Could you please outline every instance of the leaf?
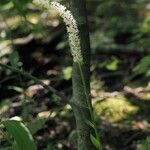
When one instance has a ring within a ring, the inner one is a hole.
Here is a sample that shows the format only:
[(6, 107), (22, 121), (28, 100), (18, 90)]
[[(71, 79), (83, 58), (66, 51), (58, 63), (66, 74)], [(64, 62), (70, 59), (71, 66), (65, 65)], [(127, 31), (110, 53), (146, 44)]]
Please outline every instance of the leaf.
[(10, 135), (14, 138), (18, 146), (19, 150), (34, 150), (36, 149), (35, 146), (32, 135), (31, 134), (25, 125), (19, 121), (13, 120), (8, 120), (3, 122), (2, 122), (5, 127)]
[(26, 15), (25, 9), (24, 6), (20, 1), (21, 0), (12, 0), (13, 3), (15, 7), (22, 16), (25, 17)]
[(112, 58), (111, 62), (110, 62), (106, 64), (106, 69), (111, 70), (109, 71), (114, 71), (118, 69), (119, 62), (120, 62), (116, 57), (112, 57)]
[(23, 93), (23, 89), (21, 87), (15, 86), (8, 86), (8, 90), (9, 89), (13, 90), (19, 93)]
[[(9, 10), (13, 8), (13, 3), (11, 1), (7, 3), (2, 5), (3, 6), (0, 6), (1, 13), (3, 11), (5, 11)], [(1, 150), (1, 149), (0, 148), (0, 150)]]
[(29, 126), (29, 128), (32, 134), (34, 134), (44, 126), (47, 120), (46, 118), (40, 118), (38, 117), (34, 120), (33, 120)]
[(20, 67), (19, 66), (19, 55), (17, 51), (14, 51), (9, 57), (11, 65), (16, 68)]
[(67, 68), (63, 69), (63, 77), (66, 81), (67, 80), (71, 79), (72, 75), (72, 67), (68, 66), (70, 67), (65, 67)]
[(150, 70), (150, 55), (143, 57), (138, 64), (134, 67), (133, 71), (138, 73), (141, 74), (143, 73), (144, 74), (148, 76), (150, 74), (148, 73)]
[(101, 146), (99, 141), (91, 134), (90, 133), (90, 138), (94, 146), (99, 150), (101, 150)]
[(86, 122), (88, 125), (94, 129), (95, 127), (93, 123), (88, 120)]
[(19, 150), (18, 146), (15, 142), (15, 144), (13, 144), (12, 150)]
[(147, 137), (143, 144), (141, 145), (141, 149), (139, 150), (150, 150), (150, 137)]

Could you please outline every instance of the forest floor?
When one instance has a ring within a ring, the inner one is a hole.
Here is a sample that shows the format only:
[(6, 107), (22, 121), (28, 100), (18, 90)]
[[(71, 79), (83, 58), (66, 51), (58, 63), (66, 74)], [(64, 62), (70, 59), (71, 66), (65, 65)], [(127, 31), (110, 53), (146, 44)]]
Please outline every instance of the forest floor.
[[(57, 36), (56, 40), (49, 42), (51, 43), (42, 42), (36, 39), (33, 39), (24, 44), (18, 45), (16, 46), (22, 65), (23, 70), (30, 73), (47, 84), (53, 87), (65, 95), (67, 99), (63, 99), (50, 91), (48, 91), (40, 85), (35, 83), (30, 79), (15, 73), (5, 68), (0, 69), (0, 116), (1, 120), (17, 116), (23, 120), (30, 130), (37, 144), (39, 150), (50, 149), (51, 146), (55, 147), (54, 149), (72, 150), (76, 149), (75, 126), (75, 121), (71, 107), (66, 103), (71, 97), (72, 90), (71, 73), (71, 66), (72, 62), (69, 52), (62, 50), (58, 50), (56, 47), (58, 41)], [(97, 124), (102, 142), (105, 150), (137, 150), (142, 142), (150, 133), (150, 118), (149, 114), (150, 106), (150, 90), (146, 86), (145, 81), (143, 76), (132, 76), (132, 68), (142, 56), (131, 54), (122, 55), (121, 53), (113, 55), (104, 54), (100, 55), (100, 52), (92, 54), (91, 77), (91, 88), (92, 102), (96, 115)], [(105, 62), (108, 60), (116, 60), (116, 57), (118, 61), (117, 64), (118, 65), (116, 70), (108, 70), (108, 68), (113, 68), (113, 63)], [(6, 136), (0, 133), (1, 144), (4, 146), (8, 144)], [(7, 52), (11, 51), (9, 47), (5, 48), (6, 52), (6, 56), (2, 57), (1, 62), (8, 62)]]

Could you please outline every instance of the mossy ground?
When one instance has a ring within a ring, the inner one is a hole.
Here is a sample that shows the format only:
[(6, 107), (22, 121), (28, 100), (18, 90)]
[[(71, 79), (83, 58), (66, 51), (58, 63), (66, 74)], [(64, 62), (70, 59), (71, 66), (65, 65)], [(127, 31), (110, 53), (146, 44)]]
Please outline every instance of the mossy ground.
[(131, 103), (128, 99), (123, 96), (117, 96), (119, 97), (114, 97), (108, 98), (101, 102), (98, 102), (95, 106), (95, 110), (97, 115), (100, 116), (107, 121), (113, 123), (120, 122), (124, 120), (125, 120), (130, 117), (130, 118), (136, 114), (139, 110), (139, 108)]

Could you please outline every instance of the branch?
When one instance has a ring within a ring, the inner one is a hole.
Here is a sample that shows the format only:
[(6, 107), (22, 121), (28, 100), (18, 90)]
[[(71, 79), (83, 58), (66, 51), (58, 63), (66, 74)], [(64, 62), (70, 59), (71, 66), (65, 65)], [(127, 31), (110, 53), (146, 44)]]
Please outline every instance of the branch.
[(140, 47), (138, 48), (133, 46), (119, 45), (103, 45), (105, 46), (100, 46), (96, 48), (96, 51), (100, 53), (101, 54), (117, 54), (121, 53), (128, 54), (150, 54), (150, 49), (145, 49), (141, 47), (140, 49)]
[(66, 97), (61, 93), (57, 91), (57, 90), (50, 86), (46, 84), (37, 78), (26, 72), (18, 69), (14, 67), (0, 63), (0, 66), (4, 68), (8, 69), (16, 73), (18, 73), (26, 77), (26, 78), (34, 80), (34, 82), (35, 82), (41, 85), (46, 89), (49, 91), (51, 91), (51, 92), (56, 94), (58, 96), (66, 100)]

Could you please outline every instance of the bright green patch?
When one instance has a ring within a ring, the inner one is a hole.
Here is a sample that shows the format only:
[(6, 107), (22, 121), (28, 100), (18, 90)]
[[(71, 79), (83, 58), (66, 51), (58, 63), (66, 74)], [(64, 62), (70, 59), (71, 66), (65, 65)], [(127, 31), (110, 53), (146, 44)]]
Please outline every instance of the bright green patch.
[(123, 97), (117, 97), (113, 98), (109, 98), (101, 102), (96, 104), (95, 107), (96, 113), (100, 116), (107, 120), (109, 122), (118, 122), (128, 118), (129, 117), (137, 113), (139, 109), (138, 108), (138, 107), (133, 105)]
[(71, 79), (72, 75), (72, 67), (68, 66), (70, 67), (65, 67), (67, 68), (63, 69), (63, 77), (66, 81), (67, 80)]

